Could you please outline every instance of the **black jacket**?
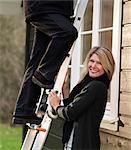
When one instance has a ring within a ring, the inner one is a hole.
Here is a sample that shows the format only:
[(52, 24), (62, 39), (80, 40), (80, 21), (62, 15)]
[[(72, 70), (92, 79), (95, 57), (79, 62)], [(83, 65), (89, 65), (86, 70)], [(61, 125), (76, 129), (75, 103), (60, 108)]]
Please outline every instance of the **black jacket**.
[(63, 135), (63, 143), (67, 143), (69, 139), (73, 126), (74, 124), (73, 146), (72, 150), (99, 150), (100, 148), (100, 144), (99, 129), (101, 121), (103, 117), (106, 105), (107, 99), (107, 87), (103, 82), (99, 81), (92, 80), (84, 86), (80, 92), (78, 90), (78, 93), (74, 98), (72, 103), (70, 98), (64, 102), (67, 102), (71, 104), (66, 103), (67, 107), (61, 107), (63, 106), (58, 107), (57, 110), (59, 116), (62, 117), (67, 120), (64, 126)]
[(27, 21), (37, 20), (35, 19), (45, 14), (46, 13), (55, 13), (62, 14), (66, 16), (68, 16), (68, 17), (73, 15), (73, 0), (24, 0), (25, 10), (26, 21), (29, 22)]

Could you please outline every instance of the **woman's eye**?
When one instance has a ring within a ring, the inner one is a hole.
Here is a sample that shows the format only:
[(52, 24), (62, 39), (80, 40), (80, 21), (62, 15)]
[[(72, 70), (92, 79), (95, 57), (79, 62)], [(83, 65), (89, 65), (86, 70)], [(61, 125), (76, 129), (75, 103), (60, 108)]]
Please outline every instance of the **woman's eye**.
[(101, 65), (101, 62), (98, 62), (96, 63)]
[(95, 61), (91, 59), (90, 62), (94, 63), (93, 62)]

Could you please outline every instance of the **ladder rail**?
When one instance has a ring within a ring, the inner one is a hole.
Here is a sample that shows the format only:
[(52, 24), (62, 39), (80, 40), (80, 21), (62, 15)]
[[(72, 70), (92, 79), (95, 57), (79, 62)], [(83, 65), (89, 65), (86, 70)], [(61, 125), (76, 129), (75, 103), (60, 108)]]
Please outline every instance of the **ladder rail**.
[[(31, 150), (32, 144), (34, 142), (34, 138), (31, 137), (35, 137), (37, 133), (37, 130), (29, 129), (28, 130), (26, 136), (22, 145), (21, 150)], [(31, 140), (28, 140), (29, 139)]]
[(47, 112), (44, 116), (43, 120), (41, 124), (42, 124), (42, 128), (45, 128), (46, 130), (46, 132), (39, 132), (39, 133), (36, 138), (32, 148), (32, 150), (41, 150), (42, 149), (45, 142), (47, 138), (47, 136), (49, 132), (51, 125), (52, 119), (48, 116)]
[(37, 104), (37, 107), (35, 112), (39, 118), (40, 116), (41, 118), (41, 113), (39, 113), (39, 108), (43, 94), (44, 94), (44, 90), (45, 89), (41, 88), (41, 92), (39, 100)]

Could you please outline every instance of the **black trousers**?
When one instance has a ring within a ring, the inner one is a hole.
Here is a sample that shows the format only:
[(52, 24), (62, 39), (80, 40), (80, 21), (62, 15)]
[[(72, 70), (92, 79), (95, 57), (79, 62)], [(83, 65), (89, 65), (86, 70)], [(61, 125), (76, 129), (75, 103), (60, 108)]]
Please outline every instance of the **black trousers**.
[(76, 39), (78, 34), (76, 28), (71, 24), (70, 19), (62, 15), (58, 14), (45, 14), (45, 15), (30, 23), (35, 27), (35, 29), (33, 45), (29, 62), (26, 69), (21, 87), (19, 93), (16, 105), (16, 107), (14, 115), (23, 115), (30, 114), (34, 113), (36, 104), (40, 95), (40, 87), (36, 85), (32, 82), (32, 77), (34, 73), (36, 70), (41, 72), (43, 76), (47, 78), (49, 80), (53, 80), (57, 74), (62, 63), (71, 47), (73, 43)]

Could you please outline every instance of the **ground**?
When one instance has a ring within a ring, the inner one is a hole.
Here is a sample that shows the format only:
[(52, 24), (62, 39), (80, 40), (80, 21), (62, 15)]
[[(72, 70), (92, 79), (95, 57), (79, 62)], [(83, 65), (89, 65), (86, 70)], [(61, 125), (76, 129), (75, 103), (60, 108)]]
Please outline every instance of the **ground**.
[(22, 138), (22, 128), (20, 127), (10, 127), (9, 125), (5, 124), (0, 124), (0, 150), (20, 150)]

